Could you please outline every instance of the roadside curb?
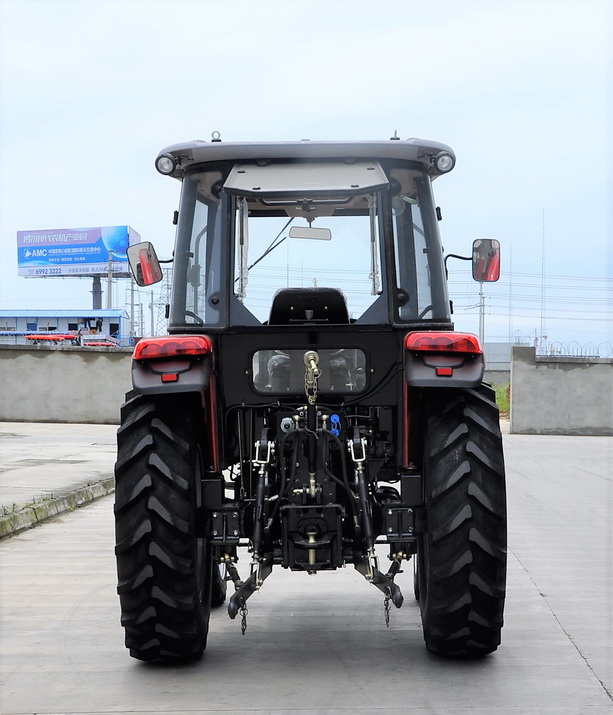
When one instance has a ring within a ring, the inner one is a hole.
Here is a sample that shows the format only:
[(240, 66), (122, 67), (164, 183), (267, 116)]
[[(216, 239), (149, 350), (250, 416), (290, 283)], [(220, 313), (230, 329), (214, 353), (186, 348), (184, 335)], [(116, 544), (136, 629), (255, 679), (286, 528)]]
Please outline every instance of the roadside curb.
[(50, 518), (86, 505), (113, 492), (115, 488), (115, 477), (110, 477), (92, 484), (87, 484), (80, 488), (54, 498), (29, 505), (12, 514), (0, 517), (0, 540), (24, 530), (37, 526)]

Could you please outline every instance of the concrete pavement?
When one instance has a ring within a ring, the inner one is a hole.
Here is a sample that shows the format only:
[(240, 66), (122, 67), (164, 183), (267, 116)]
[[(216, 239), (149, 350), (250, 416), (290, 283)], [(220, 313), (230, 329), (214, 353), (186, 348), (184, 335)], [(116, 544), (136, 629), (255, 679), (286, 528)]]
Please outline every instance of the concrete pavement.
[(116, 425), (0, 422), (0, 538), (41, 523), (50, 517), (73, 509), (112, 492), (114, 488), (113, 466), (116, 452)]
[[(109, 497), (0, 542), (2, 641), (0, 652), (0, 711), (6, 715), (21, 713), (188, 713), (405, 713), (597, 715), (612, 712), (613, 675), (611, 469), (613, 449), (612, 438), (505, 435), (509, 496), (509, 553), (508, 594), (502, 645), (496, 653), (481, 661), (453, 662), (430, 656), (423, 646), (419, 610), (412, 597), (410, 568), (398, 578), (407, 600), (401, 610), (392, 609), (390, 629), (384, 627), (382, 596), (351, 568), (312, 577), (276, 570), (249, 602), (248, 633), (242, 638), (238, 621), (229, 621), (224, 608), (213, 612), (207, 652), (201, 663), (180, 667), (148, 666), (131, 659), (124, 647), (115, 584), (112, 501)], [(102, 477), (113, 462), (114, 428), (94, 439), (70, 425), (59, 426), (58, 438), (48, 443), (62, 451), (65, 467), (89, 454)], [(31, 447), (42, 444), (45, 429), (29, 438)], [(50, 488), (43, 463), (37, 487)], [(0, 432), (19, 433), (19, 425), (0, 424)], [(32, 458), (17, 450), (9, 464)], [(1, 447), (0, 468), (6, 470), (6, 451)], [(70, 429), (79, 447), (68, 447)], [(239, 564), (244, 570), (247, 560), (244, 553)]]

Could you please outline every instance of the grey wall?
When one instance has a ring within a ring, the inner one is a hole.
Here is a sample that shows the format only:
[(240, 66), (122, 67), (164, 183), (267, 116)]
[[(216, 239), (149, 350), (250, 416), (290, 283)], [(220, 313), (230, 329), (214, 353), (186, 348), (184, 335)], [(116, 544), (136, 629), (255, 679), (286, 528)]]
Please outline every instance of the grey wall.
[(509, 384), (510, 380), (510, 369), (505, 371), (503, 370), (489, 370), (486, 362), (486, 367), (484, 375), (484, 381), (492, 385), (499, 386), (503, 386)]
[(513, 350), (511, 370), (511, 403), (510, 426), (512, 433), (535, 434), (603, 435), (613, 435), (613, 359), (563, 357), (536, 357), (534, 347), (515, 346)]
[(125, 394), (131, 387), (131, 361), (132, 349), (119, 350), (110, 348), (49, 348), (45, 346), (10, 346), (0, 345), (0, 421), (66, 422), (75, 423), (119, 423), (119, 410)]
[[(131, 349), (93, 348), (49, 348), (45, 346), (0, 346), (0, 421), (22, 421), (117, 424), (125, 392), (131, 389)], [(514, 347), (511, 374), (511, 431), (515, 433), (538, 434), (568, 434), (613, 435), (613, 360), (577, 358), (536, 358), (534, 347)]]

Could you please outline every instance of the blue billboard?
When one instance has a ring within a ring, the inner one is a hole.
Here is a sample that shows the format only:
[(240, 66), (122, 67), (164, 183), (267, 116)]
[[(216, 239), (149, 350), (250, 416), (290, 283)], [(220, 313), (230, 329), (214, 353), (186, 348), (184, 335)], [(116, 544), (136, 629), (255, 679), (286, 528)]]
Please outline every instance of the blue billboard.
[(18, 261), (18, 275), (25, 277), (88, 276), (107, 274), (111, 270), (114, 275), (129, 275), (126, 251), (129, 245), (140, 242), (140, 235), (129, 226), (114, 226), (90, 228), (17, 231)]

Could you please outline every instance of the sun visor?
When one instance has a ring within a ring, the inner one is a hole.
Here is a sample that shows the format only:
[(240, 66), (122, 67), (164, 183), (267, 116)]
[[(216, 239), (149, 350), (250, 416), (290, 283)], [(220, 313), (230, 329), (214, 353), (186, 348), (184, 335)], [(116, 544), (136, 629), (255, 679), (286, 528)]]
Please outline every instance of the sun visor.
[(224, 189), (229, 193), (251, 198), (265, 196), (267, 200), (280, 201), (307, 197), (344, 198), (375, 191), (387, 187), (389, 182), (378, 161), (356, 161), (352, 163), (340, 162), (270, 163), (265, 165), (251, 164), (235, 164), (224, 185)]

